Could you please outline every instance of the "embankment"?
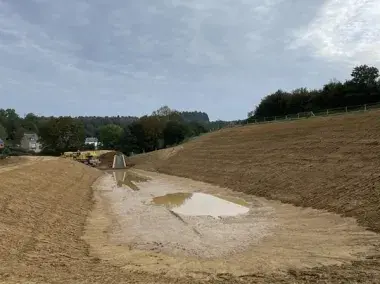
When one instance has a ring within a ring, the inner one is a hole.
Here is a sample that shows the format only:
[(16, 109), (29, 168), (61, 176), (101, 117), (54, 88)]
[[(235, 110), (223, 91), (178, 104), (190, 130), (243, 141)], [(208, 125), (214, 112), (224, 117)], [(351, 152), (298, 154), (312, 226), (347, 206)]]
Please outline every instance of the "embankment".
[[(161, 277), (123, 270), (97, 258), (89, 255), (87, 244), (82, 239), (87, 216), (92, 206), (92, 194), (91, 185), (103, 172), (76, 162), (63, 159), (40, 160), (30, 164), (25, 164), (0, 173), (0, 283), (173, 283), (169, 278)], [(184, 280), (177, 283), (189, 283)]]
[[(359, 224), (376, 232), (380, 232), (380, 112), (373, 112), (335, 117), (319, 118), (283, 123), (256, 125), (221, 130), (183, 145), (181, 149), (168, 157), (163, 155), (168, 149), (129, 159), (138, 168), (158, 171), (167, 174), (185, 177), (226, 187), (233, 190), (277, 200), (299, 206), (321, 209), (356, 218)], [(298, 281), (325, 283), (376, 283), (380, 273), (380, 254), (375, 252), (373, 256), (363, 256), (363, 260), (354, 262), (350, 265), (321, 267), (305, 271), (290, 271)]]
[(181, 149), (168, 157), (162, 154), (168, 149), (130, 158), (131, 162), (136, 163), (138, 168), (147, 169), (154, 169), (164, 173), (212, 183), (238, 191), (303, 206), (324, 209), (358, 219), (362, 225), (380, 233), (380, 113), (376, 111), (363, 114), (356, 114), (336, 117), (318, 118), (295, 122), (256, 125), (227, 129), (205, 136), (183, 145)]

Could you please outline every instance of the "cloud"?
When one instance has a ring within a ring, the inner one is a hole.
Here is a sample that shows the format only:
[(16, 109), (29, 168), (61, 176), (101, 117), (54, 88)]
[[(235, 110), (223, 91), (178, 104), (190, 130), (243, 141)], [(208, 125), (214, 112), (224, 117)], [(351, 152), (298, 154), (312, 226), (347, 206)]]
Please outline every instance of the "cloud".
[(343, 62), (350, 65), (365, 63), (372, 64), (380, 62), (380, 11), (378, 8), (380, 5), (380, 0), (328, 0), (320, 8), (316, 17), (312, 20), (308, 26), (299, 30), (296, 34), (295, 41), (290, 44), (290, 48), (294, 48), (298, 49), (307, 47), (311, 47), (315, 55), (330, 61)]
[[(331, 59), (341, 62), (377, 58), (375, 47), (378, 42), (375, 32), (379, 18), (375, 14), (375, 1), (361, 1), (346, 0), (347, 6), (343, 12), (336, 12), (345, 5), (329, 1), (322, 5), (320, 0), (301, 1), (269, 0), (145, 0), (133, 1), (73, 0), (59, 1), (37, 0), (24, 1), (2, 0), (0, 4), (0, 95), (1, 101), (23, 113), (31, 111), (44, 114), (143, 115), (165, 104), (180, 109), (206, 110), (212, 118), (234, 119), (243, 117), (265, 95), (279, 88), (288, 89), (304, 86), (316, 87), (333, 77), (345, 76), (347, 69), (325, 64)], [(351, 36), (355, 26), (349, 24), (352, 19), (358, 23), (357, 32), (360, 36)]]

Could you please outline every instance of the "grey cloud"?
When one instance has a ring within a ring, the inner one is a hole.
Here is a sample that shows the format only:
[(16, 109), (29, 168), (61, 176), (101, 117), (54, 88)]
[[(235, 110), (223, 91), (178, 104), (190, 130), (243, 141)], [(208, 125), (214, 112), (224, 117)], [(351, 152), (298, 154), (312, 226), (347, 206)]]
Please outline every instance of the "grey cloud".
[[(23, 113), (31, 111), (47, 114), (67, 114), (80, 115), (85, 110), (91, 114), (107, 115), (118, 114), (143, 115), (164, 104), (181, 109), (197, 109), (206, 111), (214, 118), (231, 119), (242, 118), (263, 96), (280, 88), (290, 89), (302, 86), (316, 88), (333, 77), (342, 78), (347, 77), (350, 67), (345, 63), (363, 60), (377, 62), (375, 32), (366, 28), (365, 24), (377, 27), (378, 21), (372, 10), (365, 8), (365, 4), (375, 5), (380, 0), (349, 0), (347, 5), (337, 5), (337, 0), (322, 1), (248, 0), (170, 0), (156, 1), (152, 0), (124, 1), (81, 0), (49, 1), (8, 0), (0, 2), (0, 75), (2, 79), (0, 96), (4, 96), (7, 107), (14, 107)], [(338, 23), (327, 13), (329, 9), (338, 16), (341, 11), (344, 15)], [(89, 101), (93, 102), (91, 110), (86, 109)], [(353, 18), (358, 24), (354, 26), (349, 24)]]

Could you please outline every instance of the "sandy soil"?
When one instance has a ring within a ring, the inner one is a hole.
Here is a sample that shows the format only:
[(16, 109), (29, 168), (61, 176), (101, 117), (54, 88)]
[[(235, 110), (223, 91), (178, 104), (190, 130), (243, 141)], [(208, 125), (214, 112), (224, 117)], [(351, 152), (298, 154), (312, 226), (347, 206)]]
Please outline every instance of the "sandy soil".
[[(44, 159), (38, 162), (27, 165), (23, 164), (6, 171), (0, 172), (0, 283), (122, 283), (204, 283), (185, 278), (173, 279), (164, 275), (148, 274), (123, 270), (105, 260), (101, 260), (89, 254), (88, 246), (81, 238), (84, 232), (84, 228), (87, 215), (92, 206), (92, 197), (91, 184), (103, 173), (97, 170), (79, 163), (65, 159)], [(220, 283), (217, 280), (209, 283)]]
[[(222, 130), (184, 144), (182, 150), (163, 160), (159, 151), (150, 153), (148, 160), (143, 156), (128, 159), (140, 169), (154, 170), (172, 175), (185, 177), (210, 183), (242, 193), (259, 196), (300, 206), (326, 210), (357, 219), (360, 225), (380, 233), (380, 177), (379, 173), (380, 163), (379, 155), (380, 151), (380, 111), (334, 117), (318, 118), (295, 122), (260, 125), (251, 125), (243, 127)], [(334, 283), (355, 283), (360, 282), (373, 283), (380, 279), (380, 254), (361, 261), (356, 261), (352, 265), (332, 266), (294, 273), (297, 280), (307, 278), (307, 282)]]
[(55, 157), (49, 157), (29, 156), (11, 156), (5, 159), (1, 160), (0, 161), (0, 173), (20, 168), (25, 166), (29, 166), (41, 161), (45, 161), (49, 160), (58, 159)]
[[(204, 183), (166, 175), (141, 171), (134, 172), (147, 178), (146, 182), (138, 183), (139, 191), (126, 187), (117, 187), (112, 175), (106, 175), (99, 179), (94, 188), (96, 202), (95, 209), (90, 216), (85, 239), (90, 245), (91, 254), (102, 259), (106, 259), (125, 269), (161, 273), (178, 277), (185, 275), (191, 275), (201, 279), (206, 275), (224, 273), (240, 277), (247, 275), (266, 275), (268, 279), (274, 275), (286, 275), (289, 270), (294, 271), (326, 265), (338, 265), (347, 264), (377, 253), (376, 247), (380, 242), (379, 236), (358, 226), (353, 218), (343, 218), (335, 214), (311, 209), (304, 209), (247, 195), (234, 193), (226, 189)], [(150, 202), (153, 197), (176, 192), (195, 192), (193, 191), (243, 198), (250, 204), (251, 212), (242, 216), (228, 217), (217, 220), (210, 217), (197, 217), (181, 216), (181, 221), (164, 207), (151, 205)]]

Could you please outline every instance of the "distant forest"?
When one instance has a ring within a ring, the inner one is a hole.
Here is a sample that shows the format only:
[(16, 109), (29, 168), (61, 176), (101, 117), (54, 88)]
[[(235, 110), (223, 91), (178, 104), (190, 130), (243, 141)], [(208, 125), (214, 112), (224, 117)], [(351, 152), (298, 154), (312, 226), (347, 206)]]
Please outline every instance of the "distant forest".
[(134, 153), (140, 153), (159, 149), (178, 144), (189, 138), (223, 127), (228, 123), (222, 121), (210, 122), (208, 115), (204, 112), (194, 111), (188, 111), (180, 112), (165, 106), (150, 114), (142, 117), (124, 116), (100, 117), (96, 116), (64, 117), (48, 117), (40, 116), (30, 113), (21, 118), (14, 109), (0, 109), (0, 139), (5, 140), (6, 144), (12, 147), (19, 145), (24, 133), (35, 133), (39, 135), (45, 154), (59, 154), (65, 151), (92, 148), (83, 144), (86, 137), (97, 137), (102, 144), (102, 148), (119, 150), (127, 154)]
[(333, 80), (326, 84), (320, 89), (310, 90), (306, 88), (301, 88), (288, 92), (281, 90), (281, 89), (263, 98), (258, 106), (248, 114), (248, 122), (265, 117), (282, 116), (304, 112), (318, 112), (323, 110), (349, 106), (360, 105), (380, 102), (380, 88), (379, 71), (376, 67), (372, 67), (367, 65), (361, 65), (354, 68), (351, 74), (351, 78), (343, 82)]

